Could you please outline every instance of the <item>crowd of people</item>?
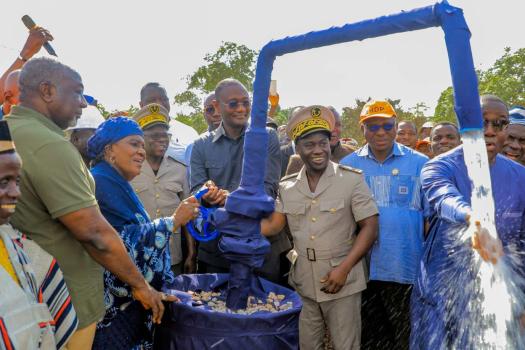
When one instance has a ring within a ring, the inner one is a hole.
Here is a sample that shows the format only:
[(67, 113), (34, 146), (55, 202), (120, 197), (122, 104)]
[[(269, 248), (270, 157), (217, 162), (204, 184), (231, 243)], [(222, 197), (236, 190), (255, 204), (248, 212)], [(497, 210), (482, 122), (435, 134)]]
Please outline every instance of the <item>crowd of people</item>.
[[(170, 124), (170, 101), (166, 89), (157, 82), (146, 83), (140, 92), (139, 110), (132, 116), (117, 114), (105, 119), (85, 94), (81, 75), (71, 67), (50, 58), (31, 58), (52, 35), (43, 28), (34, 28), (16, 62), (0, 77), (1, 124), (0, 128), (0, 349), (150, 349), (154, 326), (162, 321), (166, 302), (177, 302), (177, 297), (159, 291), (182, 273), (228, 273), (230, 266), (218, 247), (218, 239), (196, 243), (184, 225), (198, 216), (200, 206), (223, 206), (240, 184), (244, 151), (243, 146), (251, 110), (251, 95), (241, 82), (226, 76), (204, 100), (202, 110), (209, 129), (186, 147), (174, 147)], [(271, 251), (255, 274), (296, 290), (303, 302), (299, 323), (300, 349), (321, 349), (329, 343), (336, 349), (411, 349), (469, 348), (469, 330), (459, 326), (459, 319), (472, 311), (466, 300), (478, 296), (453, 293), (443, 275), (455, 276), (455, 283), (467, 283), (475, 278), (449, 251), (472, 257), (475, 253), (492, 264), (506, 254), (521, 263), (525, 241), (525, 192), (514, 185), (525, 182), (525, 107), (509, 107), (496, 95), (481, 96), (485, 141), (490, 165), (498, 239), (492, 238), (478, 222), (471, 208), (471, 184), (466, 169), (458, 126), (451, 122), (426, 123), (418, 130), (414, 122), (399, 120), (393, 107), (385, 100), (370, 100), (363, 108), (359, 121), (366, 144), (341, 138), (342, 119), (334, 107), (317, 105), (303, 106), (293, 109), (285, 126), (278, 126), (272, 118), (280, 98), (271, 98), (267, 128), (268, 140), (264, 186), (267, 194), (275, 199), (275, 212), (261, 221), (261, 233), (270, 241)], [(474, 243), (458, 241), (457, 230), (474, 224)], [(192, 195), (204, 187), (209, 190), (199, 201)], [(523, 275), (523, 265), (517, 262), (515, 273)]]

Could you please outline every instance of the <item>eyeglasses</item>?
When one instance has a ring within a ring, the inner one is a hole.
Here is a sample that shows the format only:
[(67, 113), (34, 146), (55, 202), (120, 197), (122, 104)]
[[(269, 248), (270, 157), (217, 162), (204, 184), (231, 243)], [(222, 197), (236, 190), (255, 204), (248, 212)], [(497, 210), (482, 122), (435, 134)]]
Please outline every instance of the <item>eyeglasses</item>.
[(383, 130), (387, 131), (387, 132), (392, 130), (394, 128), (395, 124), (396, 123), (385, 123), (380, 125), (376, 124), (372, 125), (365, 124), (366, 129), (371, 132), (376, 132), (383, 128)]
[(250, 108), (251, 103), (250, 102), (249, 100), (237, 101), (238, 100), (233, 100), (226, 103), (221, 102), (221, 104), (225, 105), (226, 106), (230, 109), (237, 109), (240, 104), (247, 109)]
[(495, 131), (501, 131), (505, 129), (508, 126), (509, 122), (508, 120), (500, 119), (501, 120), (491, 121), (484, 119), (483, 121), (483, 125), (484, 129), (487, 129), (489, 125), (490, 124), (494, 130)]
[(210, 105), (211, 106), (206, 107), (204, 110), (206, 114), (211, 114), (215, 112), (215, 108), (214, 107)]
[(153, 141), (171, 140), (172, 134), (170, 133), (154, 133), (148, 134), (150, 133), (145, 133), (144, 136), (145, 136)]

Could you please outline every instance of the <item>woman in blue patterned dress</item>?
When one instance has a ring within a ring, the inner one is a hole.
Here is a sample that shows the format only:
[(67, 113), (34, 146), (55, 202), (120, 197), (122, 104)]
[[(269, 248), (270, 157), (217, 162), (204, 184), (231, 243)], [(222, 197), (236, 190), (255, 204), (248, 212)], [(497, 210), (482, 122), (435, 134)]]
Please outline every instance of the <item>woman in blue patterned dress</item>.
[[(170, 268), (170, 257), (167, 243), (171, 234), (177, 231), (178, 227), (185, 224), (198, 213), (198, 201), (192, 196), (181, 203), (172, 217), (162, 218), (151, 221), (147, 213), (129, 183), (135, 176), (139, 175), (145, 156), (143, 134), (138, 124), (129, 118), (115, 117), (102, 123), (88, 142), (88, 153), (94, 160), (94, 165), (91, 171), (96, 183), (96, 197), (102, 214), (120, 235), (128, 252), (151, 286), (158, 289), (173, 282), (174, 276)], [(106, 313), (104, 319), (98, 324), (93, 349), (133, 349), (138, 348), (147, 349), (151, 348), (152, 323), (151, 316), (132, 296), (130, 288), (107, 270), (104, 276)]]

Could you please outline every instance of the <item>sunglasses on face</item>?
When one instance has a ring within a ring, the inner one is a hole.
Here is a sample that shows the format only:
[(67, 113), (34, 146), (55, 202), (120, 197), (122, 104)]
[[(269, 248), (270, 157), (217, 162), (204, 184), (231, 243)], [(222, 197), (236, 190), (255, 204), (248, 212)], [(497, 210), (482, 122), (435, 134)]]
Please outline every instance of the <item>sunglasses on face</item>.
[(150, 133), (145, 133), (144, 136), (145, 136), (153, 141), (159, 141), (166, 140), (170, 140), (172, 135), (171, 133), (154, 133), (148, 134)]
[(229, 101), (226, 103), (221, 102), (221, 104), (225, 105), (226, 106), (230, 109), (237, 109), (240, 104), (242, 104), (243, 107), (247, 109), (250, 108), (251, 103), (250, 102), (249, 100), (238, 101), (236, 100), (231, 100), (233, 101)]
[(396, 123), (387, 123), (383, 124), (379, 124), (381, 125), (376, 124), (372, 125), (365, 124), (366, 129), (371, 132), (376, 132), (380, 130), (381, 128), (386, 131), (390, 131), (394, 128), (395, 124)]
[(206, 110), (204, 110), (206, 114), (213, 114), (215, 112), (215, 108), (213, 106), (209, 106), (204, 109)]
[(500, 119), (501, 120), (491, 121), (484, 119), (483, 121), (483, 125), (484, 129), (487, 129), (490, 124), (494, 130), (497, 131), (501, 131), (505, 129), (508, 126), (509, 122), (508, 120)]

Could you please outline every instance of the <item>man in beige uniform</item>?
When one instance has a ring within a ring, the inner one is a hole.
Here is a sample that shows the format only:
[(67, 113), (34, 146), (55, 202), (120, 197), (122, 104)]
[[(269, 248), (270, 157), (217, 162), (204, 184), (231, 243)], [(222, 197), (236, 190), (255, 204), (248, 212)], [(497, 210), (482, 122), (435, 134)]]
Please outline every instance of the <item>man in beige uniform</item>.
[(360, 170), (342, 166), (330, 161), (330, 132), (333, 128), (333, 115), (329, 109), (321, 106), (310, 106), (302, 109), (290, 121), (287, 132), (295, 142), (297, 151), (304, 163), (300, 172), (283, 178), (276, 203), (276, 211), (267, 219), (261, 221), (261, 232), (266, 236), (274, 234), (283, 228), (287, 222), (293, 237), (294, 248), (289, 254), (292, 265), (288, 281), (302, 297), (303, 305), (299, 322), (300, 349), (322, 349), (326, 322), (336, 350), (343, 349), (358, 349), (360, 344), (361, 322), (360, 314), (361, 302), (361, 293), (366, 287), (365, 267), (361, 259), (373, 245), (377, 235), (377, 208)]
[[(169, 125), (169, 113), (161, 104), (152, 103), (145, 106), (136, 113), (133, 118), (141, 127), (144, 133), (146, 160), (143, 164), (140, 175), (130, 182), (152, 220), (158, 218), (171, 216), (181, 201), (189, 196), (189, 188), (186, 165), (166, 154), (170, 142)], [(196, 254), (194, 241), (185, 228), (181, 228), (185, 235), (188, 249), (188, 255), (183, 265), (183, 257), (180, 234), (173, 234), (170, 239), (170, 249), (172, 269), (175, 274), (195, 272), (195, 264)]]

